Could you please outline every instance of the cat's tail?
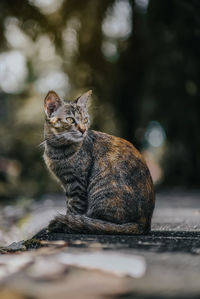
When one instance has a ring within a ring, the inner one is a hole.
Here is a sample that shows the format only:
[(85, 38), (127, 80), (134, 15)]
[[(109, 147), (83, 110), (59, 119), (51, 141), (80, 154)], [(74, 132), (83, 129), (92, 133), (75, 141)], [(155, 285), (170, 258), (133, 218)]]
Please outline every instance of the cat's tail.
[(150, 226), (145, 223), (133, 223), (117, 224), (109, 222), (103, 220), (95, 219), (88, 217), (84, 215), (74, 214), (68, 214), (66, 215), (61, 215), (57, 217), (50, 223), (49, 228), (50, 231), (64, 232), (71, 233), (94, 234), (119, 234), (134, 235), (145, 234), (150, 231)]

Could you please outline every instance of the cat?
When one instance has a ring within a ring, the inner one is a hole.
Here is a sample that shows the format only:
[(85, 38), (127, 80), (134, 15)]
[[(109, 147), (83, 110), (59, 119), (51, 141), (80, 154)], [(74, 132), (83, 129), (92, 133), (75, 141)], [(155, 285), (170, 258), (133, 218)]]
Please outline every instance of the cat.
[(48, 230), (52, 232), (80, 233), (89, 234), (145, 234), (149, 232), (151, 228), (151, 220), (154, 207), (154, 190), (151, 176), (147, 166), (143, 158), (136, 148), (129, 141), (97, 131), (89, 130), (90, 120), (87, 105), (88, 99), (91, 94), (91, 90), (85, 93), (73, 102), (63, 100), (53, 91), (49, 91), (44, 101), (45, 119), (45, 125), (44, 132), (45, 142), (44, 159), (50, 171), (61, 183), (65, 191), (67, 199), (67, 208), (66, 215), (60, 215), (50, 222)]

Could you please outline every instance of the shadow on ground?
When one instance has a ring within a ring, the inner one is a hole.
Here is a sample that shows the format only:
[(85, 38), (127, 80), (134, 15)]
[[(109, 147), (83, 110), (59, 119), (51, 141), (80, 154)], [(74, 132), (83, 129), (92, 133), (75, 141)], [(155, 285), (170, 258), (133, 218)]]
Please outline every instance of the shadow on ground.
[[(153, 231), (148, 235), (136, 236), (114, 235), (91, 235), (75, 234), (53, 233), (49, 234), (45, 231), (47, 230), (43, 230), (34, 237), (34, 239), (53, 241), (56, 240), (63, 240), (67, 242), (69, 247), (76, 247), (87, 248), (89, 244), (96, 243), (100, 243), (102, 248), (107, 249), (117, 250), (128, 249), (135, 249), (139, 251), (143, 250), (161, 253), (166, 252), (180, 252), (185, 253), (200, 254), (200, 232), (184, 231)], [(34, 244), (32, 245), (30, 244), (29, 248), (34, 248), (39, 246)]]

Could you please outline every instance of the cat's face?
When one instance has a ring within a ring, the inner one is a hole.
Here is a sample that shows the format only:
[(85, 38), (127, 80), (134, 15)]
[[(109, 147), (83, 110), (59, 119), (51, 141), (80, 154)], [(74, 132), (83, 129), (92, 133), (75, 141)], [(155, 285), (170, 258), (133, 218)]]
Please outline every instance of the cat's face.
[(46, 115), (46, 129), (45, 136), (47, 140), (56, 145), (64, 145), (68, 143), (78, 143), (82, 141), (86, 135), (89, 125), (89, 116), (87, 107), (87, 103), (88, 99), (91, 94), (91, 90), (81, 96), (76, 101), (72, 102), (64, 102), (54, 91), (50, 91), (47, 95), (44, 102), (44, 108)]

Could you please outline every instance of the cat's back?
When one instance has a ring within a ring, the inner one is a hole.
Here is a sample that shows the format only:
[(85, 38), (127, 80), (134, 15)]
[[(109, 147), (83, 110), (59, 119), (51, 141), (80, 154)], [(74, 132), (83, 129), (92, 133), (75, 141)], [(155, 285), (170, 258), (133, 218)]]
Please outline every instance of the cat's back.
[(113, 136), (108, 134), (97, 131), (89, 131), (93, 139), (93, 145), (94, 167), (94, 173), (97, 174), (100, 172), (106, 174), (112, 181), (114, 176), (122, 185), (124, 184), (137, 185), (140, 190), (149, 193), (153, 193), (153, 184), (151, 176), (148, 168), (144, 159), (140, 153), (131, 143), (126, 140), (122, 138)]
[(93, 130), (90, 130), (90, 135), (93, 139), (93, 150), (95, 154), (96, 157), (106, 158), (110, 163), (119, 163), (119, 161), (126, 161), (132, 163), (139, 161), (143, 164), (147, 165), (146, 164), (142, 156), (138, 150), (128, 141), (122, 138), (111, 135), (101, 132)]

